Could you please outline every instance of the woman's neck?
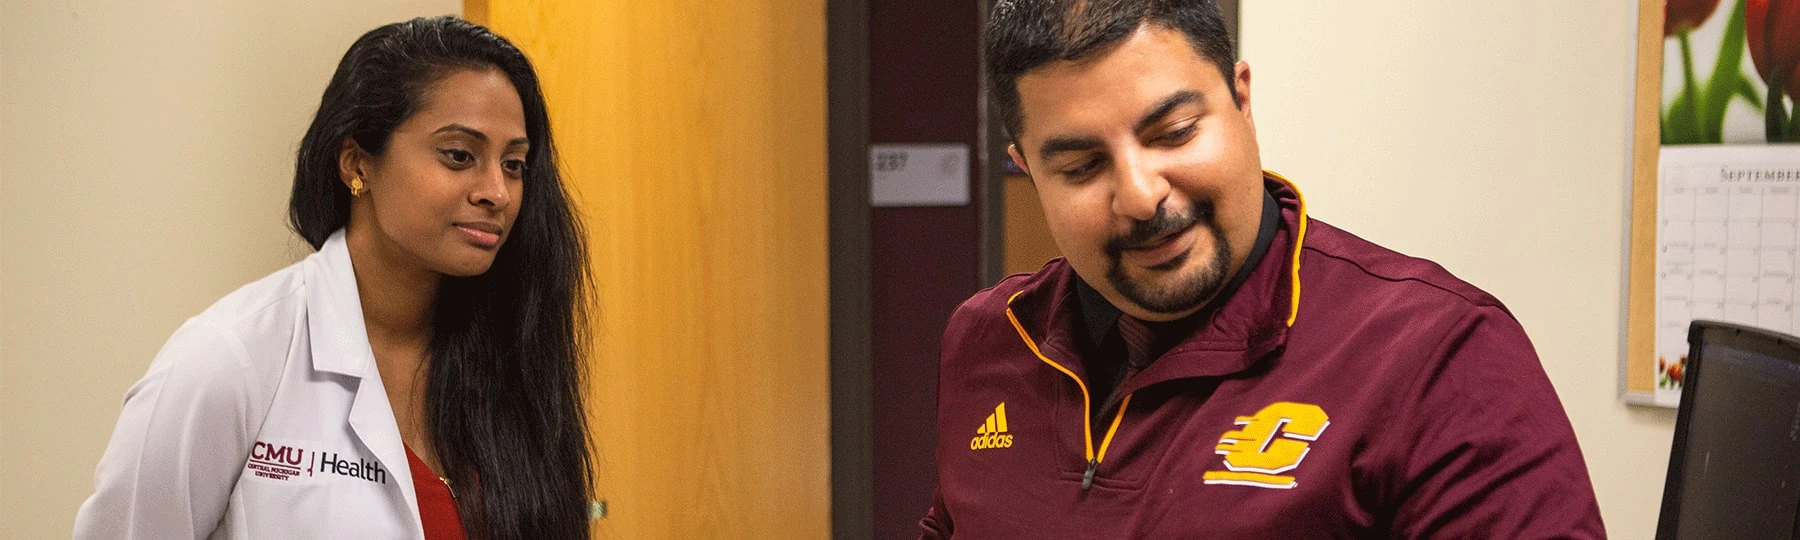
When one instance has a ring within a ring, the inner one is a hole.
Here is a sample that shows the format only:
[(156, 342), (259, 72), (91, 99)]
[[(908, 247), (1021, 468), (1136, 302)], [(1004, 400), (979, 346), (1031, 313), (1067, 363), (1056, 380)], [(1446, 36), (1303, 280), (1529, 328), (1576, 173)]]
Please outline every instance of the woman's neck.
[(350, 226), (346, 234), (367, 334), (376, 365), (403, 443), (434, 471), (442, 475), (437, 453), (431, 444), (425, 409), (425, 377), (430, 360), (429, 344), (433, 334), (433, 314), (441, 277), (383, 236), (368, 219)]
[[(364, 320), (371, 346), (378, 352), (385, 350), (417, 351), (422, 353), (432, 336), (433, 312), (441, 276), (423, 265), (375, 231), (372, 227), (350, 227), (346, 234)], [(378, 362), (384, 360), (378, 353)]]

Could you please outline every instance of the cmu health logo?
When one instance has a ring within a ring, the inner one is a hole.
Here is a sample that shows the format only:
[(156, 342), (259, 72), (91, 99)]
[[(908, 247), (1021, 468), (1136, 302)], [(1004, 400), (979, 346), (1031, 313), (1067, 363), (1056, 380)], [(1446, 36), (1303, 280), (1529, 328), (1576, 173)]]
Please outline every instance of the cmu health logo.
[(1224, 433), (1215, 449), (1217, 454), (1225, 456), (1222, 461), (1227, 471), (1206, 471), (1203, 476), (1204, 484), (1225, 484), (1277, 489), (1291, 489), (1297, 485), (1295, 477), (1283, 474), (1297, 468), (1310, 450), (1310, 446), (1329, 425), (1329, 418), (1318, 405), (1278, 401), (1265, 407), (1253, 415), (1236, 417), (1235, 424), (1240, 428)]
[(381, 484), (387, 484), (388, 473), (379, 462), (364, 460), (357, 456), (344, 456), (335, 452), (309, 450), (297, 444), (267, 442), (259, 440), (253, 444), (245, 469), (255, 477), (283, 482), (311, 480), (320, 475), (331, 475), (353, 478)]
[(996, 407), (995, 412), (989, 415), (983, 424), (977, 428), (977, 434), (971, 441), (970, 446), (971, 450), (1010, 448), (1013, 444), (1013, 435), (1008, 433), (1005, 406), (1003, 402)]

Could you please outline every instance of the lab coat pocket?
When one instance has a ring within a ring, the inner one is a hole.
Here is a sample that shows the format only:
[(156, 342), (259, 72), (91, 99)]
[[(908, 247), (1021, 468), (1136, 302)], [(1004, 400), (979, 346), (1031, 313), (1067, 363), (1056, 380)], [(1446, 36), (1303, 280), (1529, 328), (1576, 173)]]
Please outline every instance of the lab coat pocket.
[(247, 471), (232, 499), (235, 511), (228, 513), (228, 520), (234, 520), (232, 538), (319, 538), (336, 537), (343, 532), (339, 524), (341, 520), (336, 510), (337, 488), (315, 477), (308, 481), (292, 481), (284, 482), (256, 476)]
[(240, 484), (235, 501), (243, 511), (242, 530), (246, 534), (234, 534), (233, 538), (401, 538), (410, 536), (403, 502), (391, 485), (394, 481), (392, 477), (370, 479), (334, 473), (327, 467), (322, 470), (315, 468), (314, 475), (285, 482), (247, 474)]

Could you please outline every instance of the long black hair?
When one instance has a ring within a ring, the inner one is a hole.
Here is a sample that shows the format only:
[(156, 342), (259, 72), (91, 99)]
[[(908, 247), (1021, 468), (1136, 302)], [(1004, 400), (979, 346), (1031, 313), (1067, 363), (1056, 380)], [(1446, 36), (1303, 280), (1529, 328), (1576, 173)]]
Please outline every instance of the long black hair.
[(418, 110), (429, 86), (462, 69), (498, 69), (509, 79), (522, 102), (529, 145), (519, 211), (512, 232), (487, 273), (471, 277), (444, 277), (436, 300), (425, 395), (426, 422), (443, 470), (456, 489), (465, 531), (473, 538), (510, 539), (587, 538), (593, 464), (582, 394), (586, 294), (589, 289), (582, 231), (560, 179), (545, 102), (534, 69), (522, 52), (505, 39), (480, 26), (450, 15), (390, 24), (365, 33), (347, 51), (325, 91), (318, 110), (300, 146), (289, 213), (293, 229), (316, 249), (348, 222), (351, 195), (341, 181), (338, 156), (346, 137), (372, 155), (382, 155), (395, 128)]

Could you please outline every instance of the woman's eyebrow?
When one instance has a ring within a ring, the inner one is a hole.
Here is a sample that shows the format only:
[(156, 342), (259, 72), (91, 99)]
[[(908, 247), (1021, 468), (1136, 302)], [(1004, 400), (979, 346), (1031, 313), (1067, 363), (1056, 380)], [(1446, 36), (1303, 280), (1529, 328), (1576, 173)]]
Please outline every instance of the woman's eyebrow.
[[(479, 141), (486, 142), (488, 138), (485, 133), (465, 125), (459, 124), (449, 124), (434, 131), (433, 134), (448, 132), (458, 132), (467, 134), (475, 138)], [(529, 137), (520, 137), (507, 141), (506, 146), (510, 147), (515, 146), (525, 146), (529, 145)]]
[(487, 141), (488, 137), (482, 132), (473, 128), (460, 124), (449, 124), (434, 131), (433, 134), (449, 132), (459, 132), (467, 134), (483, 142)]

